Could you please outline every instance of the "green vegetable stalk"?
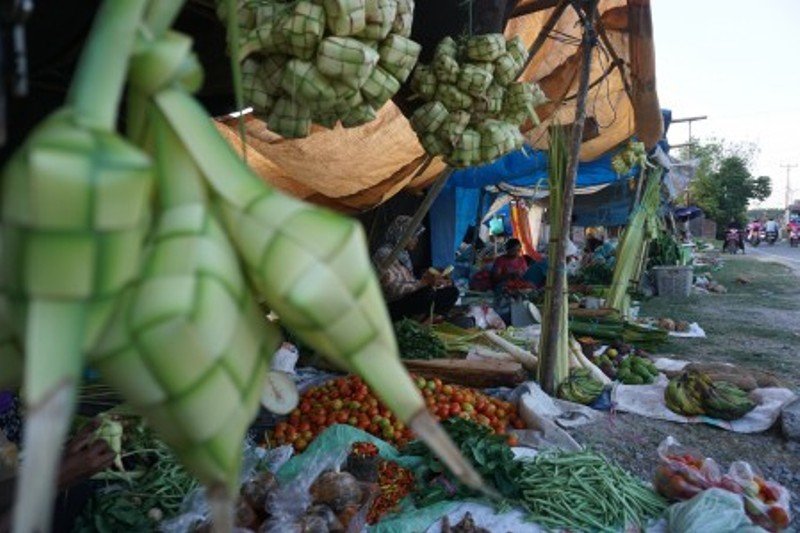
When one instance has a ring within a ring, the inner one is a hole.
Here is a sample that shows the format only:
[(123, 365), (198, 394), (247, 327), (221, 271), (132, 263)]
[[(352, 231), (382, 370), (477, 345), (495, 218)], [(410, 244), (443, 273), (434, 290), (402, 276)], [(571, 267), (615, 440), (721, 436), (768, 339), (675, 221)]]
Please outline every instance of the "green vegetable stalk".
[(617, 258), (611, 283), (606, 302), (606, 306), (622, 312), (631, 282), (639, 266), (642, 262), (642, 255), (647, 246), (646, 233), (656, 215), (660, 198), (661, 168), (648, 169), (646, 187), (641, 203), (637, 207), (620, 241), (617, 252)]
[[(540, 338), (539, 361), (538, 367), (540, 383), (545, 381), (543, 373), (549, 368), (555, 369), (552, 382), (555, 389), (569, 376), (569, 353), (568, 308), (566, 304), (561, 306), (561, 311), (557, 317), (552, 312), (554, 293), (559, 290), (565, 294), (564, 302), (568, 301), (568, 290), (566, 274), (558, 271), (558, 265), (551, 263), (547, 276), (544, 307), (542, 315), (542, 334)], [(562, 127), (553, 127), (550, 131), (549, 172), (549, 207), (550, 233), (551, 237), (548, 250), (549, 257), (556, 257), (557, 237), (560, 233), (564, 196), (564, 190), (568, 160), (566, 141)], [(556, 353), (548, 353), (545, 347), (550, 345), (549, 338), (554, 330), (550, 325), (554, 321), (558, 321)], [(556, 359), (553, 366), (547, 364), (546, 359)]]

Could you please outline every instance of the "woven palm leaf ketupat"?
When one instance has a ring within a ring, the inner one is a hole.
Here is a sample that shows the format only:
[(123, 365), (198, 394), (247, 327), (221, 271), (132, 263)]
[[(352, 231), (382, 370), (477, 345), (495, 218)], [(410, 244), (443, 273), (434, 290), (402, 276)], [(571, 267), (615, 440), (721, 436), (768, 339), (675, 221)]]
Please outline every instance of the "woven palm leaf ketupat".
[(418, 390), (401, 364), (391, 322), (369, 259), (362, 228), (357, 222), (287, 197), (270, 189), (249, 170), (217, 133), (198, 104), (183, 91), (169, 90), (158, 94), (154, 100), (216, 194), (224, 223), (251, 277), (269, 306), (275, 310), (283, 323), (304, 342), (339, 365), (359, 373), (393, 412), (416, 432), (457, 476), (470, 486), (482, 487), (481, 480), (426, 409)]
[(121, 289), (135, 276), (148, 218), (147, 202), (152, 182), (151, 158), (115, 133), (116, 117), (136, 27), (146, 1), (106, 2), (97, 15), (63, 109), (44, 119), (3, 169), (0, 253), (0, 289), (8, 305), (6, 317), (25, 350), (21, 391), (27, 412), (23, 438), (25, 457), (19, 473), (13, 527), (17, 533), (48, 532), (61, 450), (74, 407), (76, 386), (83, 364), (85, 348), (93, 343), (113, 311)]

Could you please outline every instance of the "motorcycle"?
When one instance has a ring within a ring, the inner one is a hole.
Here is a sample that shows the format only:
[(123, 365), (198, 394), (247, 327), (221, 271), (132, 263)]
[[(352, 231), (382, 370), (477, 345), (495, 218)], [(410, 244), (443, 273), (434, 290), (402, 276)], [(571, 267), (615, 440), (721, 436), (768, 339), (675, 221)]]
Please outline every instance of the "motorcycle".
[(758, 247), (762, 240), (761, 235), (761, 231), (756, 229), (752, 229), (748, 234), (747, 240), (749, 245), (754, 247)]
[(732, 254), (736, 254), (740, 248), (740, 234), (739, 230), (735, 229), (729, 229), (726, 233), (723, 247), (723, 251)]
[(800, 244), (800, 229), (796, 228), (797, 227), (792, 227), (789, 231), (789, 242), (791, 247), (798, 247)]
[(778, 232), (776, 231), (767, 231), (766, 234), (765, 239), (767, 243), (771, 246), (775, 244), (777, 242), (778, 236)]

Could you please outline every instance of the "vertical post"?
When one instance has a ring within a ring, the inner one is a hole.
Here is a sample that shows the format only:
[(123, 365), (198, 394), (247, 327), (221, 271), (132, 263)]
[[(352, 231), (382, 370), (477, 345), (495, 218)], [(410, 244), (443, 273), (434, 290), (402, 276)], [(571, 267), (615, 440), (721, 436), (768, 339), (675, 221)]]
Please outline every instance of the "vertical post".
[[(569, 159), (565, 179), (564, 202), (559, 236), (557, 234), (556, 256), (550, 259), (552, 268), (556, 269), (556, 277), (554, 283), (551, 313), (553, 317), (558, 317), (567, 303), (564, 288), (566, 285), (566, 244), (570, 232), (575, 188), (583, 129), (587, 115), (586, 107), (593, 49), (596, 42), (594, 19), (596, 0), (587, 0), (583, 1), (573, 1), (573, 6), (577, 11), (583, 23), (582, 48), (582, 60), (576, 104), (576, 114), (571, 135), (569, 150)], [(557, 385), (555, 381), (556, 356), (540, 357), (540, 364), (544, 365), (540, 372), (541, 380), (540, 386), (549, 394), (555, 394)], [(550, 330), (547, 336), (547, 343), (543, 348), (549, 354), (556, 354), (558, 347), (558, 320), (550, 320), (548, 326)]]
[(791, 201), (791, 194), (790, 179), (791, 169), (798, 166), (797, 164), (782, 164), (781, 167), (786, 169), (787, 174), (786, 179), (785, 204), (785, 223), (789, 223), (789, 216), (790, 214), (789, 209)]
[(439, 175), (429, 189), (426, 196), (413, 216), (411, 221), (405, 232), (400, 238), (398, 242), (381, 264), (376, 266), (381, 270), (387, 268), (396, 259), (398, 255), (406, 246), (413, 237), (434, 202), (445, 185), (448, 178), (452, 175), (453, 169), (449, 167), (442, 171)]

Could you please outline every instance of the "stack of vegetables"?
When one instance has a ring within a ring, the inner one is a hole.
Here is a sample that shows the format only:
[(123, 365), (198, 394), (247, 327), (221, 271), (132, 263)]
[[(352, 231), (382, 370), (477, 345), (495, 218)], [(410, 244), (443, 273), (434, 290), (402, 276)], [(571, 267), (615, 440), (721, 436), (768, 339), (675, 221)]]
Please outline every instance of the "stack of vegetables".
[(736, 386), (726, 381), (713, 381), (707, 374), (694, 370), (690, 370), (671, 379), (664, 393), (665, 402), (668, 408), (676, 413), (688, 416), (696, 416), (703, 415), (723, 420), (736, 420), (755, 408), (756, 404), (750, 399), (748, 393)]
[[(278, 424), (268, 436), (270, 443), (291, 444), (299, 451), (303, 451), (313, 439), (333, 424), (350, 424), (398, 446), (406, 444), (412, 437), (412, 431), (376, 398), (362, 381), (356, 375), (337, 379), (311, 389), (302, 395), (299, 407), (290, 413), (287, 420)], [(471, 420), (497, 434), (504, 436), (509, 428), (521, 429), (525, 427), (513, 404), (483, 394), (472, 388), (442, 383), (439, 379), (427, 380), (418, 376), (415, 383), (425, 398), (426, 407), (441, 421), (455, 416)]]
[(447, 36), (438, 44), (431, 65), (418, 65), (411, 79), (411, 87), (415, 95), (425, 102), (409, 119), (422, 145), (429, 154), (442, 157), (453, 167), (464, 167), (490, 163), (505, 154), (522, 147), (525, 142), (519, 127), (528, 120), (538, 125), (538, 118), (534, 108), (546, 101), (545, 95), (535, 83), (516, 81), (528, 57), (528, 53), (520, 37), (516, 36), (507, 41), (502, 34), (483, 34), (469, 37), (459, 43)]
[(661, 176), (662, 172), (660, 168), (655, 168), (648, 171), (647, 176), (647, 182), (641, 203), (635, 208), (618, 246), (617, 257), (612, 280), (606, 303), (607, 307), (623, 312), (627, 295), (632, 281), (639, 281), (634, 278), (640, 272), (649, 241), (657, 235), (658, 227), (657, 213), (660, 197)]
[(586, 405), (593, 403), (602, 393), (605, 387), (604, 383), (594, 378), (589, 370), (584, 368), (573, 368), (570, 372), (568, 378), (560, 383), (558, 390), (558, 397), (565, 400)]
[[(260, 0), (249, 2), (239, 2), (238, 21), (243, 38), (238, 59), (242, 62), (243, 84), (247, 104), (252, 106), (256, 114), (265, 119), (270, 130), (286, 138), (308, 137), (312, 122), (331, 129), (339, 120), (344, 127), (355, 127), (374, 120), (377, 111), (392, 98), (412, 72), (421, 49), (420, 45), (409, 39), (414, 9), (414, 0), (296, 0), (289, 2), (274, 0)], [(220, 12), (223, 18), (227, 17), (225, 7), (221, 5)]]
[[(294, 383), (266, 370), (280, 338), (259, 312), (256, 302), (262, 299), (300, 339), (337, 364), (361, 373), (399, 418), (441, 451), (448, 465), (471, 485), (481, 486), (480, 479), (425, 408), (425, 401), (400, 362), (392, 327), (359, 223), (277, 193), (246, 166), (217, 132), (210, 118), (190, 94), (201, 85), (202, 73), (187, 36), (167, 31), (183, 6), (182, 0), (106, 1), (100, 9), (75, 74), (66, 106), (44, 121), (10, 159), (2, 174), (0, 316), (17, 341), (24, 340), (24, 361), (7, 350), (0, 359), (0, 375), (21, 375), (27, 410), (24, 439), (26, 458), (20, 471), (14, 529), (21, 532), (48, 531), (61, 446), (74, 409), (76, 385), (87, 358), (175, 452), (190, 473), (206, 485), (218, 528), (230, 530), (232, 498), (239, 476), (244, 434), (262, 402), (286, 413), (293, 407), (282, 392)], [(126, 78), (129, 82), (128, 139), (115, 131)], [(232, 28), (235, 5), (230, 3)]]
[(429, 359), (444, 358), (448, 355), (445, 345), (438, 335), (431, 328), (411, 319), (404, 319), (394, 324), (395, 332), (398, 343), (400, 354), (403, 359)]
[(607, 341), (621, 341), (627, 344), (631, 344), (644, 349), (651, 349), (667, 341), (668, 337), (668, 331), (662, 329), (624, 320), (618, 316), (612, 315), (592, 318), (582, 317), (572, 317), (569, 321), (569, 331), (573, 334), (579, 336), (588, 336)]

